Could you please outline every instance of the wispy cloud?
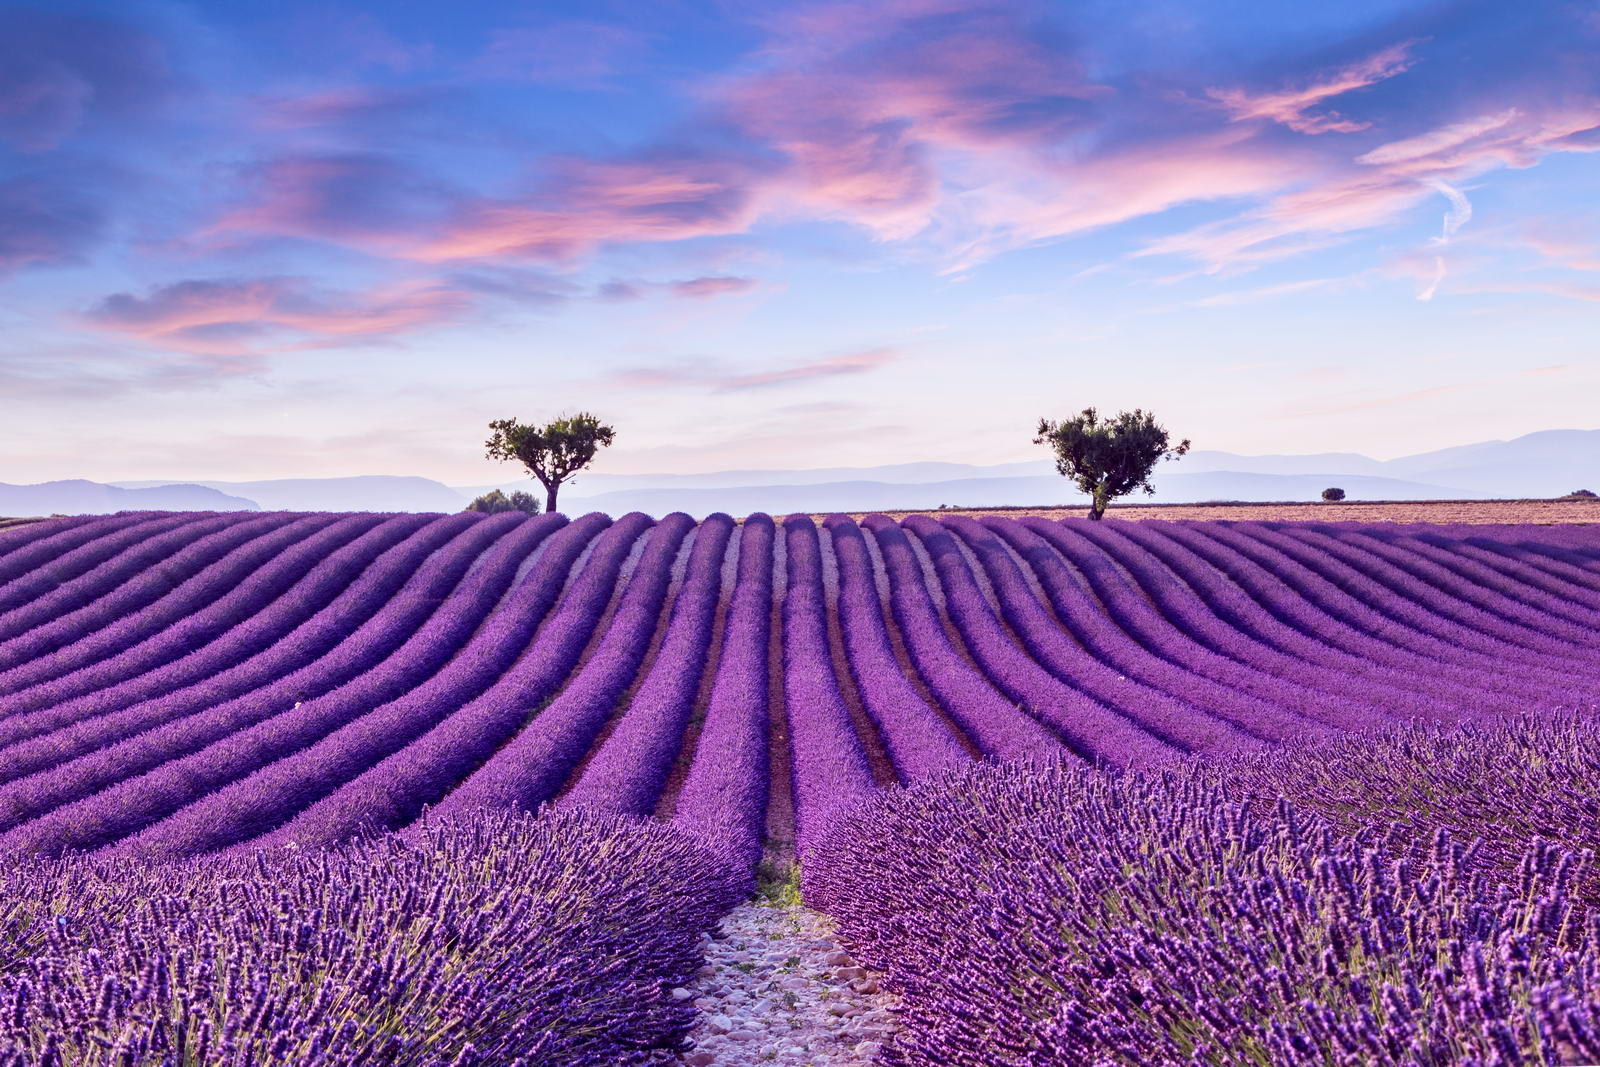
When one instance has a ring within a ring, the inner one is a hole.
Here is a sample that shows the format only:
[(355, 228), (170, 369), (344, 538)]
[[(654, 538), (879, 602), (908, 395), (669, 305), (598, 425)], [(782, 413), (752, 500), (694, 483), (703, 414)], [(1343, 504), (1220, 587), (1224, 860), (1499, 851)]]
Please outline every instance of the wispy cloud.
[(1450, 206), (1444, 217), (1440, 236), (1431, 239), (1430, 243), (1442, 251), (1434, 256), (1434, 273), (1424, 288), (1418, 295), (1417, 300), (1425, 302), (1431, 301), (1447, 273), (1447, 262), (1442, 250), (1447, 247), (1456, 233), (1472, 216), (1472, 206), (1469, 200), (1459, 189), (1439, 179), (1429, 179), (1428, 184), (1448, 199)]
[(733, 276), (705, 276), (667, 283), (671, 292), (677, 296), (703, 299), (717, 296), (749, 292), (756, 287), (757, 283), (753, 278)]
[(1410, 53), (1418, 41), (1405, 41), (1382, 50), (1364, 59), (1313, 79), (1303, 87), (1261, 91), (1238, 88), (1213, 88), (1206, 91), (1208, 96), (1224, 107), (1234, 122), (1263, 119), (1279, 123), (1297, 132), (1309, 134), (1358, 132), (1369, 128), (1373, 122), (1348, 119), (1336, 111), (1307, 115), (1309, 109), (1331, 98), (1364, 88), (1405, 72), (1416, 62)]
[(1322, 289), (1343, 282), (1341, 278), (1319, 278), (1277, 284), (1248, 289), (1222, 293), (1190, 301), (1189, 306), (1202, 307), (1233, 306), (1277, 298), (1283, 296)]
[(142, 295), (121, 292), (107, 297), (84, 314), (83, 321), (97, 329), (117, 333), (165, 350), (217, 356), (253, 356), (268, 352), (365, 342), (456, 319), (469, 307), (470, 299), (460, 290), (429, 282), (397, 284), (354, 295), (320, 293), (301, 277), (266, 277), (249, 279), (194, 279), (157, 287)]
[(757, 372), (738, 372), (712, 361), (682, 361), (667, 365), (627, 368), (613, 375), (612, 380), (617, 385), (645, 388), (692, 386), (719, 392), (731, 392), (782, 386), (867, 373), (900, 358), (899, 350), (883, 347), (864, 350), (805, 363), (794, 364)]

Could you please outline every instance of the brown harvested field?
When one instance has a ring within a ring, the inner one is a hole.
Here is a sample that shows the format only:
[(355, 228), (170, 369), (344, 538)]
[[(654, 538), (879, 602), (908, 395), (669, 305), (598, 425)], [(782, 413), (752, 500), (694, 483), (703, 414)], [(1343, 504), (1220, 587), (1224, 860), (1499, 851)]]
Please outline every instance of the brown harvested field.
[[(1256, 521), (1270, 520), (1347, 521), (1445, 524), (1600, 524), (1600, 500), (1538, 500), (1343, 502), (1217, 503), (1151, 505), (1134, 504), (1112, 505), (1106, 518), (1126, 520), (1165, 519)], [(1086, 516), (1086, 507), (1045, 507), (997, 507), (924, 512), (930, 514), (1037, 516), (1056, 518)], [(893, 511), (884, 513), (897, 519), (916, 512)]]

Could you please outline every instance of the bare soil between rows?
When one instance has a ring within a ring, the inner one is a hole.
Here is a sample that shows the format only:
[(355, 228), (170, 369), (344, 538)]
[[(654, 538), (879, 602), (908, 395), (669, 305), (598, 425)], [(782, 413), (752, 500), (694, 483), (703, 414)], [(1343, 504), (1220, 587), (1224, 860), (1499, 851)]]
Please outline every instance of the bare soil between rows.
[[(1531, 500), (1495, 500), (1254, 503), (1136, 504), (1112, 505), (1105, 516), (1109, 520), (1193, 520), (1367, 522), (1450, 524), (1600, 524), (1600, 501), (1535, 499)], [(896, 520), (911, 514), (1039, 516), (1054, 519), (1087, 516), (1086, 506), (1009, 506), (981, 508), (882, 512)], [(858, 519), (866, 513), (851, 513)]]

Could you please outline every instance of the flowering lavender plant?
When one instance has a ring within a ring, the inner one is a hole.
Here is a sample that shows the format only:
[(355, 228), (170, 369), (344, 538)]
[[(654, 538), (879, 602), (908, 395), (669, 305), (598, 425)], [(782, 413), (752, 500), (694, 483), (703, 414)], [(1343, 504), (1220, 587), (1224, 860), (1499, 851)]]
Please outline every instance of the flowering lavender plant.
[[(846, 941), (902, 993), (906, 1026), (882, 1060), (896, 1065), (1193, 1064), (1347, 1065), (1570, 1064), (1600, 1061), (1600, 924), (1583, 844), (1592, 843), (1594, 798), (1600, 794), (1600, 727), (1568, 720), (1442, 735), (1412, 732), (1114, 777), (1061, 761), (974, 765), (883, 796), (845, 819), (809, 851), (805, 896), (837, 917)], [(1560, 781), (1564, 797), (1548, 805), (1548, 787)]]
[(694, 1010), (668, 994), (697, 966), (699, 937), (743, 890), (735, 871), (684, 835), (659, 825), (581, 811), (542, 815), (480, 813), (426, 827), (407, 842), (391, 834), (334, 852), (285, 849), (166, 865), (138, 860), (76, 857), (10, 867), (0, 874), (0, 1063), (10, 1067), (333, 1065), (607, 1065), (651, 1062), (657, 1051), (680, 1048)]

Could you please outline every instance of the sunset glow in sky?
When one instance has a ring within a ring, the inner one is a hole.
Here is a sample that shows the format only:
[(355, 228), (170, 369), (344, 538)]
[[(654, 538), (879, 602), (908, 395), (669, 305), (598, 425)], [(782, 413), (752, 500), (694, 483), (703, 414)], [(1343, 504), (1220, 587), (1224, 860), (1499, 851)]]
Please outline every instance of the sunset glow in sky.
[(620, 429), (597, 471), (638, 472), (1039, 458), (1028, 438), (1039, 416), (1143, 405), (1198, 447), (1250, 452), (1362, 451), (1379, 458), (1544, 429), (1600, 426), (1600, 1), (1359, 0), (1307, 5), (1248, 0), (749, 2), (302, 3), (297, 0), (81, 3), (0, 3), (0, 386), (7, 397), (0, 480), (288, 477), (387, 472), (471, 485), (511, 476), (480, 456), (487, 421), (590, 408)]

